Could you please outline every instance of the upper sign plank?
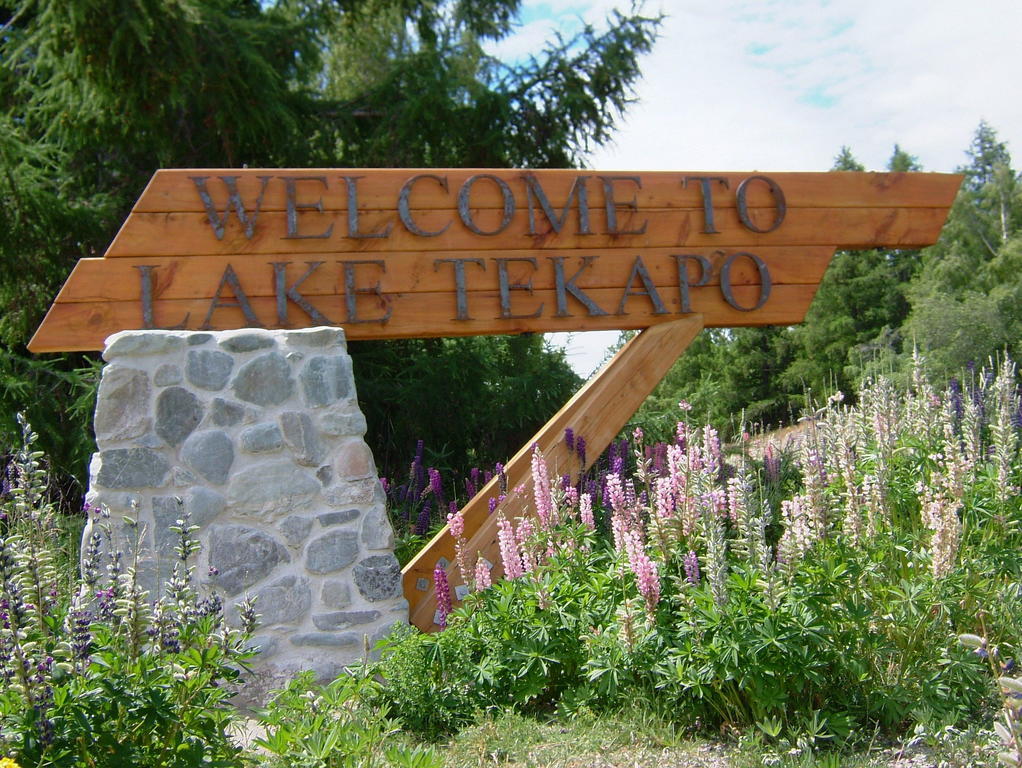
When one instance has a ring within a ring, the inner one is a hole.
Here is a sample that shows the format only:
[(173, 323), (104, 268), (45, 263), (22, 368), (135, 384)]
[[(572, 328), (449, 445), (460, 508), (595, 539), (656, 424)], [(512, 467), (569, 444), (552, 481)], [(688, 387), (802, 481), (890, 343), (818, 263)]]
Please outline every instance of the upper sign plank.
[(805, 173), (609, 173), (574, 171), (465, 170), (225, 169), (157, 171), (103, 258), (80, 261), (28, 347), (35, 352), (101, 349), (107, 335), (129, 328), (222, 329), (247, 326), (275, 328), (327, 324), (343, 325), (349, 338), (391, 338), (644, 327), (698, 312), (708, 326), (800, 323), (835, 248), (918, 247), (935, 242), (962, 177), (942, 174)]

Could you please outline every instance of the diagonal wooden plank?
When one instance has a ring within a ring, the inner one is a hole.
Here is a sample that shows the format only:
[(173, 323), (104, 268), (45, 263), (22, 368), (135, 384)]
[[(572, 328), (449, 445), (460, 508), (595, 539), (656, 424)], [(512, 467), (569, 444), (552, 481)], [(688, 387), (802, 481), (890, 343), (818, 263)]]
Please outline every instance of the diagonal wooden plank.
[[(701, 314), (693, 316), (647, 328), (630, 340), (505, 466), (508, 489), (523, 488), (520, 494), (511, 494), (501, 508), (508, 518), (527, 513), (531, 496), (531, 451), (534, 444), (538, 445), (546, 457), (552, 476), (570, 473), (575, 476), (580, 469), (578, 458), (569, 451), (563, 440), (565, 428), (569, 427), (586, 439), (588, 460), (598, 458), (704, 326)], [(452, 588), (462, 582), (454, 565), (454, 541), (445, 526), (403, 570), (404, 594), (410, 603), (410, 621), (425, 632), (435, 628), (433, 619), (436, 606), (432, 576), (438, 560), (445, 558), (450, 564), (447, 569)], [(495, 564), (494, 577), (500, 577), (501, 570), (496, 552), (496, 517), (489, 514), (489, 499), (497, 495), (499, 478), (495, 478), (462, 509), (472, 562), (478, 553)]]

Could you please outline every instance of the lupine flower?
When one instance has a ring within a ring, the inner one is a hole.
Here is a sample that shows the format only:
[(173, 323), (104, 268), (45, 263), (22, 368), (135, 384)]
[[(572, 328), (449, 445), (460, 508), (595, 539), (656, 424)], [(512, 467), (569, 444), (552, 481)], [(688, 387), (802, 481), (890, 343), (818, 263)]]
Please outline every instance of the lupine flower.
[(628, 557), (629, 566), (635, 576), (638, 590), (644, 601), (648, 618), (652, 621), (660, 596), (661, 587), (657, 565), (648, 556), (640, 536), (637, 531), (626, 531), (623, 536)]
[(592, 496), (589, 492), (581, 494), (579, 502), (580, 520), (589, 530), (595, 530), (595, 523), (593, 515), (593, 505)]
[(533, 491), (536, 515), (542, 530), (549, 531), (554, 523), (554, 505), (547, 465), (544, 457), (537, 443), (533, 447), (531, 462), (531, 471), (533, 483)]
[(442, 478), (438, 469), (430, 467), (428, 471), (429, 479), (430, 489), (437, 499), (438, 501), (438, 505), (443, 502), (444, 499), (442, 483)]
[(695, 551), (689, 550), (683, 561), (684, 572), (686, 580), (693, 585), (698, 585), (700, 580), (700, 573), (698, 557)]
[(498, 503), (498, 499), (495, 497), (490, 497), (488, 500), (488, 510), (489, 514), (493, 514), (497, 507)]
[(452, 611), (452, 604), (451, 593), (446, 572), (442, 567), (438, 566), (434, 569), (433, 575), (435, 591), (437, 602), (437, 625), (442, 629), (446, 628), (447, 622), (447, 618)]
[(475, 568), (475, 577), (474, 582), (476, 591), (481, 591), (488, 588), (492, 585), (490, 572), (485, 560), (480, 557), (477, 561)]
[(501, 515), (498, 519), (498, 544), (504, 571), (505, 578), (510, 579), (518, 578), (524, 575), (521, 557), (512, 524)]
[(570, 426), (564, 430), (564, 438), (565, 444), (569, 452), (575, 452), (575, 436), (574, 431)]
[(430, 524), (431, 503), (431, 499), (427, 498), (423, 504), (423, 506), (418, 516), (414, 531), (416, 535), (423, 536), (428, 532)]

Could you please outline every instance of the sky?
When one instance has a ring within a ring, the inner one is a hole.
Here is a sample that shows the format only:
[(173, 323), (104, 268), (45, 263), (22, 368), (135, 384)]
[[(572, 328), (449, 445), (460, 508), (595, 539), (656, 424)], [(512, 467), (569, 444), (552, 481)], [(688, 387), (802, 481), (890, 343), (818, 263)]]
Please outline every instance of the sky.
[[(827, 171), (844, 144), (868, 170), (883, 170), (896, 143), (918, 158), (926, 171), (952, 171), (967, 161), (965, 151), (980, 120), (986, 120), (1014, 152), (1016, 169), (1022, 161), (1022, 0), (648, 0), (643, 12), (666, 14), (654, 51), (642, 60), (643, 78), (634, 91), (636, 100), (619, 123), (613, 144), (592, 150), (587, 164), (597, 170), (744, 171)], [(569, 36), (585, 22), (603, 28), (610, 9), (628, 4), (611, 0), (525, 0), (518, 33), (499, 43), (492, 52), (509, 61), (539, 50), (555, 29)], [(569, 363), (585, 377), (602, 361), (606, 346), (617, 338), (613, 331), (550, 336), (567, 349)]]

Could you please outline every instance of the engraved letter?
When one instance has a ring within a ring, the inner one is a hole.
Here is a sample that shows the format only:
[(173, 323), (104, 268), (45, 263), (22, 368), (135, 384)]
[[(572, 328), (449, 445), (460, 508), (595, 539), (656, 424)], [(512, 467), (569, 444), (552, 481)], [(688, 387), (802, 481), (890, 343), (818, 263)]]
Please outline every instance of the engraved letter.
[[(150, 265), (137, 266), (133, 267), (140, 271), (141, 291), (141, 299), (144, 329), (156, 329), (153, 304), (153, 277), (152, 273), (155, 267)], [(185, 317), (178, 325), (159, 328), (163, 330), (177, 330), (186, 328), (190, 313), (186, 313)]]
[(465, 269), (465, 263), (476, 263), (485, 270), (485, 262), (480, 258), (452, 258), (448, 259), (434, 259), (434, 271), (438, 271), (442, 263), (452, 263), (454, 267), (456, 290), (456, 320), (470, 320), (468, 308)]
[[(458, 201), (458, 210), (460, 218), (466, 227), (475, 234), (487, 236), (497, 235), (506, 229), (510, 223), (515, 210), (515, 203), (513, 194), (510, 188), (504, 180), (492, 174), (477, 174), (467, 179), (459, 190)], [(491, 231), (481, 230), (474, 222), (469, 205), (469, 199), (473, 185), (480, 179), (487, 179), (493, 181), (500, 191), (503, 203), (503, 213), (501, 221), (497, 228)]]
[(635, 176), (600, 176), (603, 185), (607, 225), (607, 234), (621, 234), (625, 235), (642, 234), (646, 232), (648, 221), (644, 221), (641, 227), (637, 229), (623, 230), (618, 230), (617, 210), (619, 206), (638, 212), (637, 200), (635, 196), (628, 202), (617, 201), (615, 198), (614, 183), (618, 181), (626, 181), (635, 184), (637, 188), (642, 189), (641, 177)]
[[(777, 183), (770, 178), (762, 175), (754, 175), (743, 180), (739, 185), (736, 191), (738, 215), (743, 225), (748, 229), (757, 233), (766, 233), (776, 230), (784, 220), (786, 213), (786, 202), (783, 192)], [(770, 192), (774, 199), (777, 211), (773, 223), (766, 228), (760, 228), (750, 218), (746, 200), (746, 196), (748, 184), (755, 179), (766, 183)]]
[[(252, 309), (248, 299), (232, 266), (228, 264), (222, 276), (216, 292), (211, 302), (205, 319), (199, 330), (212, 330), (211, 319), (215, 311), (220, 308), (236, 307), (240, 308), (249, 327), (264, 327), (259, 321)], [(221, 297), (225, 287), (230, 287), (235, 297), (235, 301), (225, 301)]]
[(589, 216), (587, 185), (588, 176), (577, 176), (574, 181), (565, 204), (559, 216), (551, 205), (537, 177), (531, 173), (526, 173), (523, 177), (526, 183), (526, 188), (528, 208), (529, 235), (537, 235), (536, 227), (535, 202), (538, 201), (542, 210), (555, 233), (559, 233), (567, 220), (572, 203), (577, 194), (578, 204), (579, 234), (591, 234)]
[(223, 239), (227, 222), (231, 208), (233, 207), (240, 222), (243, 226), (246, 238), (251, 239), (253, 234), (267, 184), (272, 176), (258, 176), (262, 183), (255, 207), (250, 216), (237, 190), (237, 182), (238, 176), (220, 176), (221, 181), (225, 184), (228, 190), (228, 199), (222, 214), (218, 212), (206, 186), (207, 176), (191, 176), (190, 178), (196, 186), (200, 199), (204, 206), (210, 224), (218, 240)]
[[(339, 261), (343, 269), (347, 316), (346, 323), (361, 323), (378, 322), (384, 325), (391, 316), (393, 309), (390, 296), (381, 292), (379, 280), (368, 288), (355, 288), (355, 267), (359, 265), (374, 265), (379, 267), (382, 272), (386, 273), (386, 263), (382, 260), (358, 260), (356, 261)], [(357, 294), (364, 294), (373, 295), (379, 298), (381, 304), (386, 306), (386, 311), (382, 316), (371, 318), (359, 318), (357, 311)]]
[[(692, 312), (689, 287), (699, 287), (707, 284), (711, 276), (712, 268), (710, 262), (705, 256), (697, 254), (676, 254), (672, 256), (676, 260), (679, 285), (680, 302), (681, 306), (680, 313), (685, 314)], [(690, 259), (694, 260), (700, 265), (700, 278), (695, 282), (690, 284), (686, 261)]]
[[(640, 256), (636, 256), (616, 313), (620, 315), (626, 314), (625, 309), (626, 300), (630, 296), (647, 296), (653, 306), (654, 314), (660, 315), (669, 313), (662, 301), (650, 276)], [(643, 290), (632, 291), (631, 288), (637, 275), (642, 282)]]
[[(720, 274), (722, 294), (729, 305), (740, 311), (753, 311), (762, 307), (768, 299), (771, 293), (772, 283), (768, 268), (761, 258), (755, 254), (747, 252), (737, 252), (729, 255), (722, 264)], [(734, 297), (730, 277), (730, 272), (733, 262), (740, 256), (749, 257), (755, 264), (760, 274), (760, 295), (756, 304), (750, 307), (744, 307), (739, 305)]]
[(347, 196), (347, 210), (348, 232), (347, 237), (355, 239), (386, 238), (390, 236), (392, 224), (388, 223), (383, 231), (371, 233), (360, 233), (359, 228), (359, 220), (358, 199), (356, 181), (363, 176), (340, 176), (345, 181)]
[(509, 278), (507, 266), (508, 262), (522, 262), (531, 264), (534, 271), (537, 267), (537, 260), (532, 257), (516, 257), (512, 258), (497, 258), (493, 260), (497, 262), (500, 294), (501, 318), (506, 319), (519, 319), (539, 317), (543, 308), (542, 302), (534, 312), (527, 314), (512, 314), (511, 309), (510, 290), (524, 290), (532, 294), (533, 290), (531, 277), (526, 283), (509, 283)]
[(599, 257), (593, 256), (581, 256), (582, 264), (569, 280), (565, 280), (564, 261), (566, 257), (559, 256), (557, 257), (548, 257), (553, 263), (555, 271), (555, 281), (557, 310), (554, 316), (561, 317), (567, 317), (571, 316), (567, 309), (567, 294), (569, 294), (581, 303), (588, 311), (590, 316), (601, 316), (609, 314), (601, 308), (575, 284), (579, 276)]
[(422, 230), (412, 219), (409, 200), (413, 185), (420, 179), (428, 178), (437, 181), (445, 192), (449, 192), (447, 177), (441, 177), (434, 174), (419, 174), (407, 180), (400, 190), (398, 201), (398, 211), (400, 220), (407, 230), (415, 235), (425, 237), (434, 237), (440, 235), (449, 228), (450, 222), (446, 223), (441, 229), (433, 231)]
[(308, 261), (308, 268), (304, 274), (289, 287), (286, 284), (286, 266), (292, 262), (270, 262), (274, 269), (274, 280), (278, 325), (285, 326), (289, 325), (287, 306), (288, 299), (301, 308), (316, 325), (336, 325), (332, 321), (316, 309), (297, 289), (314, 271), (324, 263), (320, 261)]
[(704, 227), (702, 232), (708, 234), (719, 233), (715, 226), (711, 181), (716, 181), (720, 183), (724, 189), (729, 189), (729, 182), (726, 177), (718, 176), (684, 176), (682, 184), (683, 188), (687, 188), (689, 180), (694, 180), (699, 181), (702, 195), (704, 215)]
[(319, 234), (303, 235), (298, 234), (298, 212), (304, 210), (314, 210), (322, 213), (324, 209), (321, 197), (316, 203), (298, 203), (296, 199), (296, 185), (298, 181), (319, 181), (326, 187), (329, 185), (325, 176), (309, 176), (307, 177), (283, 177), (285, 184), (287, 212), (286, 214), (287, 232), (284, 239), (322, 239), (329, 238), (333, 230), (332, 222), (325, 231)]

